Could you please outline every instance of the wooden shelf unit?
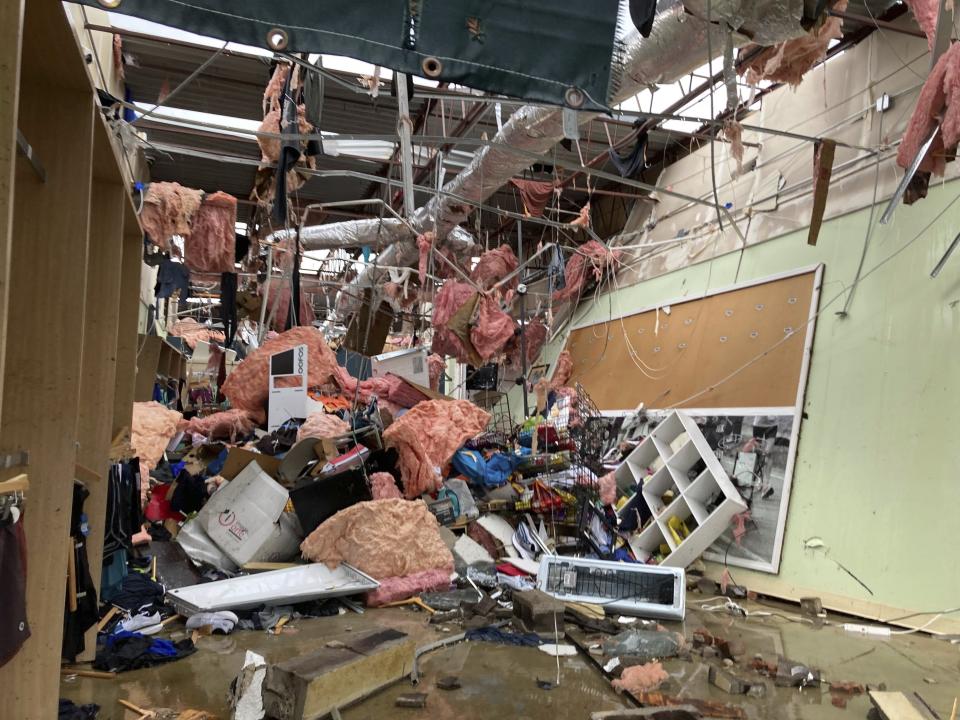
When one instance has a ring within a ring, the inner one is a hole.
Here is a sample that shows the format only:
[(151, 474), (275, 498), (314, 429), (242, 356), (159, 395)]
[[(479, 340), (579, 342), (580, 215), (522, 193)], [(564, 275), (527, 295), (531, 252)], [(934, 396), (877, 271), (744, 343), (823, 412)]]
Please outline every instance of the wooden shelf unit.
[[(664, 546), (667, 550), (660, 564), (673, 567), (686, 567), (698, 558), (725, 530), (735, 515), (745, 511), (747, 507), (693, 419), (683, 412), (673, 411), (627, 457), (615, 473), (618, 487), (626, 492), (635, 489), (653, 515), (645, 526), (628, 539), (637, 557), (644, 560), (659, 553)], [(682, 522), (689, 534), (679, 531), (678, 521)]]

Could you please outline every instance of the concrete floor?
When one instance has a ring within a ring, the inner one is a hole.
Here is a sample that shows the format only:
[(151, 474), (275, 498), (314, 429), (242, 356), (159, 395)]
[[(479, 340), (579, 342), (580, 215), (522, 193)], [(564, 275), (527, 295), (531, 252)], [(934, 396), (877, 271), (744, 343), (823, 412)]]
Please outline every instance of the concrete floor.
[[(550, 692), (536, 687), (537, 678), (556, 679), (556, 660), (535, 649), (506, 647), (479, 643), (463, 643), (428, 655), (422, 664), (423, 679), (416, 691), (430, 693), (426, 709), (395, 709), (395, 696), (415, 689), (405, 680), (343, 711), (344, 720), (406, 717), (517, 720), (587, 719), (591, 711), (630, 707), (625, 698), (616, 695), (590, 659), (581, 655), (560, 659), (561, 684)], [(814, 627), (777, 618), (745, 619), (698, 610), (702, 596), (690, 594), (686, 623), (674, 625), (689, 638), (699, 627), (743, 645), (743, 654), (734, 671), (748, 679), (761, 679), (747, 666), (756, 652), (771, 660), (779, 654), (820, 669), (827, 680), (886, 684), (888, 689), (920, 694), (944, 720), (949, 716), (954, 697), (960, 695), (960, 646), (918, 634), (882, 639), (851, 635), (836, 627)], [(125, 699), (142, 707), (202, 708), (228, 719), (227, 690), (242, 664), (245, 649), (252, 649), (274, 662), (305, 653), (347, 630), (360, 631), (376, 625), (392, 627), (412, 635), (422, 645), (445, 635), (435, 626), (428, 625), (422, 613), (400, 607), (325, 618), (296, 621), (290, 631), (276, 637), (255, 631), (238, 631), (229, 636), (200, 637), (197, 652), (187, 659), (145, 670), (125, 673), (112, 680), (77, 678), (61, 682), (61, 696), (80, 702), (97, 702), (104, 720), (131, 720), (133, 713), (123, 711), (116, 700)], [(870, 705), (865, 695), (851, 698), (846, 709), (834, 708), (827, 688), (802, 690), (775, 688), (769, 679), (766, 698), (727, 695), (707, 682), (707, 664), (695, 654), (692, 660), (673, 659), (663, 663), (671, 677), (659, 690), (669, 694), (741, 704), (749, 718), (803, 719), (864, 718)], [(438, 676), (458, 674), (463, 688), (442, 692), (434, 686)], [(780, 610), (793, 616), (796, 608), (780, 606)]]

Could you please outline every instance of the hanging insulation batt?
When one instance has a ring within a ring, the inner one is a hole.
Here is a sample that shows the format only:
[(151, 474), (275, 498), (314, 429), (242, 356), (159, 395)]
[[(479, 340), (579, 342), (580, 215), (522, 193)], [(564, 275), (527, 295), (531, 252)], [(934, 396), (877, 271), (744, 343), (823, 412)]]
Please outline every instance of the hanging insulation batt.
[(231, 195), (219, 191), (205, 197), (194, 217), (190, 234), (185, 241), (185, 262), (190, 269), (199, 272), (219, 273), (236, 271), (235, 262), (237, 199)]
[(479, 434), (486, 426), (490, 418), (488, 413), (467, 400), (431, 400), (421, 402), (392, 423), (383, 436), (386, 446), (396, 448), (399, 454), (399, 461), (405, 496), (414, 499), (425, 492), (432, 492), (440, 487), (443, 472), (450, 459), (466, 440)]

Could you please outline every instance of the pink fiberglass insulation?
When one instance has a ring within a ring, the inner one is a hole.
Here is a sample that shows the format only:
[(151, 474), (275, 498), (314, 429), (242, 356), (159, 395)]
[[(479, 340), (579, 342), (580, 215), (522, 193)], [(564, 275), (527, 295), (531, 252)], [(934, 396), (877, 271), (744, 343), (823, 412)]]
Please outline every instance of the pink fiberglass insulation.
[(169, 239), (174, 235), (189, 236), (193, 218), (200, 206), (203, 195), (202, 191), (186, 187), (174, 182), (154, 182), (149, 184), (143, 199), (143, 205), (140, 215), (141, 226), (155, 244), (164, 250), (169, 250)]
[(939, 11), (939, 0), (905, 0), (906, 5), (909, 7), (920, 28), (926, 36), (928, 40), (928, 48), (932, 51), (936, 35)]
[(233, 407), (261, 412), (265, 409), (269, 390), (269, 361), (271, 355), (301, 344), (306, 344), (308, 348), (308, 386), (320, 386), (330, 382), (338, 365), (334, 354), (330, 349), (320, 331), (311, 327), (298, 327), (287, 331), (266, 342), (241, 362), (227, 378), (222, 389)]
[(507, 342), (513, 338), (517, 325), (511, 316), (501, 310), (498, 301), (493, 297), (486, 295), (481, 295), (479, 302), (479, 309), (476, 322), (470, 330), (470, 340), (475, 350), (484, 361), (488, 361), (502, 351)]
[(364, 602), (369, 607), (379, 607), (384, 605), (413, 597), (423, 592), (448, 590), (450, 586), (450, 572), (442, 569), (432, 569), (405, 576), (379, 579), (380, 585), (376, 590), (365, 593)]
[(217, 342), (222, 343), (226, 340), (224, 333), (206, 327), (200, 324), (194, 319), (189, 317), (177, 321), (170, 326), (167, 334), (177, 337), (181, 337), (186, 344), (192, 349), (195, 349), (198, 342)]
[(308, 438), (333, 438), (350, 432), (350, 426), (336, 415), (321, 412), (317, 412), (310, 415), (299, 429), (297, 437), (298, 441)]
[(436, 237), (434, 232), (430, 231), (417, 236), (416, 241), (419, 253), (418, 268), (419, 278), (421, 286), (425, 286), (429, 255), (434, 243)]
[[(504, 244), (496, 248), (483, 253), (480, 257), (470, 276), (475, 283), (487, 291), (494, 285), (509, 274), (518, 268), (518, 259), (509, 245)], [(516, 288), (520, 276), (516, 276), (503, 286), (503, 290)]]
[(577, 227), (589, 227), (590, 223), (590, 211), (591, 209), (589, 201), (580, 210), (578, 216), (568, 224)]
[[(528, 369), (534, 364), (541, 351), (547, 336), (547, 328), (538, 318), (527, 323), (522, 331)], [(515, 336), (504, 349), (508, 356), (513, 368), (521, 368), (520, 343), (520, 336)]]
[(440, 535), (438, 521), (423, 502), (398, 499), (385, 499), (360, 502), (340, 511), (317, 527), (302, 543), (300, 548), (304, 557), (314, 562), (322, 562), (332, 569), (345, 562), (377, 579), (401, 577), (428, 570), (444, 569), (449, 575), (453, 568), (453, 557)]
[(279, 107), (281, 95), (292, 65), (281, 63), (276, 66), (269, 82), (265, 89), (263, 97), (263, 108), (265, 114), (275, 107)]
[(669, 678), (669, 674), (665, 671), (660, 662), (652, 662), (642, 665), (635, 665), (624, 668), (620, 678), (613, 680), (612, 684), (617, 693), (627, 692), (634, 694), (654, 690)]
[(435, 391), (439, 391), (440, 379), (445, 369), (445, 359), (440, 355), (433, 353), (427, 357), (429, 381), (430, 388)]
[(731, 155), (735, 160), (737, 164), (737, 174), (742, 174), (742, 168), (744, 149), (742, 138), (743, 129), (741, 123), (733, 119), (725, 121), (721, 132), (723, 136), (730, 144)]
[(231, 195), (219, 191), (205, 197), (193, 220), (190, 234), (185, 241), (185, 262), (192, 271), (213, 273), (236, 272), (235, 261), (237, 199)]
[[(278, 163), (281, 145), (280, 139), (276, 137), (267, 137), (258, 135), (257, 139), (262, 155), (262, 163)], [(279, 108), (274, 108), (267, 113), (258, 129), (258, 133), (267, 133), (279, 135), (281, 131)], [(310, 134), (314, 128), (306, 119), (305, 106), (301, 104), (298, 108), (298, 128), (301, 134)]]
[(432, 400), (421, 402), (399, 418), (385, 431), (383, 437), (386, 445), (397, 449), (405, 496), (409, 498), (415, 498), (428, 491), (432, 492), (440, 487), (441, 475), (450, 459), (466, 440), (479, 434), (486, 426), (490, 418), (488, 413), (466, 400)]
[(394, 478), (390, 473), (384, 472), (375, 472), (370, 475), (370, 479), (371, 493), (374, 500), (391, 499), (402, 499), (402, 496), (397, 486)]
[(383, 292), (386, 297), (394, 302), (402, 309), (407, 309), (414, 305), (418, 298), (416, 287), (411, 284), (403, 284), (391, 282), (386, 282), (383, 286)]
[(334, 379), (344, 394), (350, 398), (356, 397), (363, 404), (368, 403), (372, 395), (376, 395), (382, 399), (388, 399), (399, 390), (402, 381), (399, 377), (390, 375), (383, 377), (371, 378), (358, 382), (344, 367), (339, 367), (335, 370)]
[(564, 270), (565, 282), (565, 287), (554, 292), (552, 298), (554, 302), (563, 302), (577, 297), (588, 282), (589, 274), (592, 270), (595, 279), (599, 280), (607, 269), (615, 267), (622, 251), (612, 251), (593, 239), (578, 248), (575, 254), (568, 262)]
[(918, 170), (942, 176), (944, 172), (946, 151), (954, 149), (960, 140), (960, 44), (955, 43), (942, 55), (925, 81), (912, 116), (909, 121), (897, 155), (897, 164), (903, 168), (908, 167), (920, 151), (922, 146), (938, 123), (938, 118), (942, 115), (941, 131), (937, 135), (920, 165)]
[[(756, 85), (762, 80), (787, 83), (793, 86), (799, 85), (804, 75), (818, 62), (825, 58), (831, 40), (842, 38), (842, 19), (828, 15), (822, 22), (805, 35), (786, 41), (765, 49), (748, 62), (738, 66), (738, 73), (746, 76), (747, 82), (752, 85)], [(848, 0), (839, 0), (832, 5), (832, 10), (842, 12), (846, 10)]]
[(616, 502), (617, 494), (617, 486), (614, 473), (611, 472), (599, 478), (598, 483), (600, 499), (601, 503), (606, 506), (612, 505)]
[[(281, 333), (286, 326), (292, 295), (291, 287), (285, 284), (282, 288), (278, 289), (274, 284), (269, 289), (267, 304), (268, 318), (272, 313), (272, 320), (271, 327)], [(297, 325), (312, 328), (315, 317), (312, 304), (308, 295), (301, 287), (300, 302), (300, 308), (297, 318)]]
[(228, 440), (234, 442), (250, 433), (260, 424), (264, 422), (265, 417), (262, 411), (257, 413), (242, 409), (235, 408), (202, 417), (198, 416), (181, 422), (178, 429), (186, 432), (199, 434), (210, 439)]
[(572, 375), (574, 364), (570, 352), (564, 349), (558, 356), (550, 386), (554, 389), (564, 386), (568, 383)]
[(466, 355), (466, 351), (461, 339), (449, 329), (448, 324), (455, 313), (468, 301), (476, 295), (475, 289), (468, 284), (449, 279), (443, 285), (434, 300), (432, 319), (432, 325), (435, 331), (432, 348), (434, 352), (443, 355), (451, 355), (463, 359)]
[[(178, 430), (178, 424), (182, 417), (181, 413), (169, 409), (154, 401), (147, 402), (135, 402), (133, 408), (131, 434), (131, 447), (147, 470), (155, 468), (161, 458), (168, 444)], [(145, 476), (142, 481), (148, 482)]]

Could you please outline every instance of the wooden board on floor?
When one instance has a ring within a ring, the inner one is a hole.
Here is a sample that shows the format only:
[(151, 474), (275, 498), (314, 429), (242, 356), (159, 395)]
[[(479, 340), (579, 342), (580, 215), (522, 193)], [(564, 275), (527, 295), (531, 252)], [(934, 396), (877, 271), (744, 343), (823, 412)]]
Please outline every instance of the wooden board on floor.
[(918, 702), (901, 692), (891, 692), (869, 691), (869, 698), (884, 720), (935, 720), (932, 714)]
[(362, 633), (350, 633), (338, 638), (345, 647), (324, 647), (309, 654), (268, 667), (263, 684), (263, 697), (268, 716), (283, 720), (314, 720), (356, 701), (408, 675), (411, 671), (416, 644), (409, 636), (392, 629), (380, 629)]

